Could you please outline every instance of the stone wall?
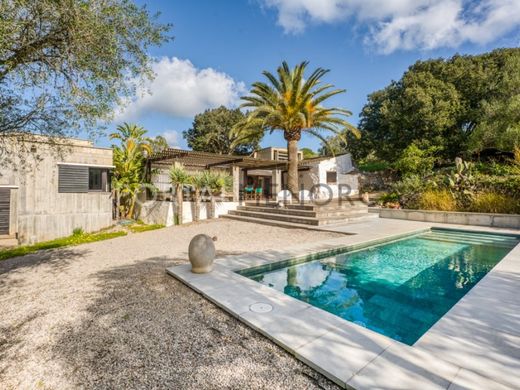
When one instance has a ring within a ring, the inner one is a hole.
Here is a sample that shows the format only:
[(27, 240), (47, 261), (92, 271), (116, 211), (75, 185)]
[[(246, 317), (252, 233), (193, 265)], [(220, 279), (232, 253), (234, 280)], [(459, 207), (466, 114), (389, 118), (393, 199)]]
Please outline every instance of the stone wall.
[(380, 218), (386, 218), (399, 219), (428, 222), (480, 226), (520, 229), (520, 215), (504, 214), (492, 214), (482, 213), (460, 212), (430, 211), (416, 210), (390, 209), (382, 208), (379, 212)]

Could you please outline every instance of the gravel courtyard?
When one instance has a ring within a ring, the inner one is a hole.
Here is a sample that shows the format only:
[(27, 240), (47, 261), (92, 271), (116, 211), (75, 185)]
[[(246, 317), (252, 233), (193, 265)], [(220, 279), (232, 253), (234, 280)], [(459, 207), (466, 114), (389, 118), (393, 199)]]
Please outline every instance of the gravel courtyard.
[(0, 382), (3, 389), (139, 388), (202, 389), (224, 388), (228, 389), (259, 388), (273, 389), (336, 388), (334, 384), (191, 290), (165, 273), (165, 267), (186, 262), (188, 243), (192, 236), (201, 233), (218, 236), (217, 249), (219, 256), (285, 247), (303, 242), (319, 241), (338, 236), (332, 233), (280, 228), (226, 220), (217, 220), (152, 231), (85, 245), (0, 261)]

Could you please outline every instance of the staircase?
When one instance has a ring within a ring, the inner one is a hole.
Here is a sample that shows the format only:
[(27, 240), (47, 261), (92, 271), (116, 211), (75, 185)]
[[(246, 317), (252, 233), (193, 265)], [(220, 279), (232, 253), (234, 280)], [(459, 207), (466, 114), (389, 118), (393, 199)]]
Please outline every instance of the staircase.
[(277, 203), (254, 202), (239, 206), (236, 210), (230, 210), (227, 215), (223, 215), (220, 217), (225, 218), (271, 225), (278, 226), (300, 228), (310, 228), (319, 226), (352, 222), (359, 222), (371, 219), (378, 218), (377, 214), (369, 213), (367, 205), (358, 198), (352, 198), (339, 202), (336, 199), (323, 206), (308, 203), (300, 204), (288, 204), (283, 207), (278, 207)]

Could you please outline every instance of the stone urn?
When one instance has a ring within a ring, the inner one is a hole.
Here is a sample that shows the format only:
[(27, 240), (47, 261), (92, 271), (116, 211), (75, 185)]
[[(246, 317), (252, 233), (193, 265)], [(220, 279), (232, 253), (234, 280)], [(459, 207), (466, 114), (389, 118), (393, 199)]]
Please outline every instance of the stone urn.
[(212, 238), (204, 234), (198, 234), (190, 241), (188, 252), (190, 262), (192, 266), (191, 272), (196, 273), (207, 273), (211, 271), (213, 267), (213, 263), (215, 256), (215, 248), (214, 241), (216, 241), (216, 237)]

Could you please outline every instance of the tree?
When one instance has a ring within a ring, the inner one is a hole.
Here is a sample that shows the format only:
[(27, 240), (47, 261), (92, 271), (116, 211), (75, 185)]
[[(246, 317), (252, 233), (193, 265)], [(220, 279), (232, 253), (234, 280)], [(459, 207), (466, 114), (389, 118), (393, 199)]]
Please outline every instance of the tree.
[(283, 62), (277, 70), (277, 77), (267, 71), (263, 72), (269, 83), (255, 82), (252, 87), (250, 96), (241, 97), (245, 102), (242, 107), (252, 108), (246, 119), (236, 126), (248, 128), (261, 128), (267, 131), (281, 130), (288, 145), (288, 189), (296, 198), (298, 193), (298, 143), (303, 132), (310, 134), (327, 143), (327, 139), (319, 132), (323, 130), (330, 131), (341, 136), (342, 131), (346, 130), (357, 134), (357, 129), (344, 119), (351, 115), (350, 111), (339, 108), (326, 108), (322, 106), (323, 102), (333, 96), (346, 91), (341, 89), (333, 89), (333, 84), (322, 84), (322, 78), (330, 71), (319, 67), (307, 77), (304, 75), (308, 62), (303, 62), (291, 69), (287, 63)]
[(303, 158), (306, 159), (316, 157), (319, 155), (312, 150), (313, 149), (307, 148), (302, 148), (301, 151), (303, 155)]
[(148, 51), (151, 46), (158, 45), (170, 39), (167, 34), (171, 26), (157, 23), (157, 15), (150, 15), (145, 7), (139, 7), (129, 0), (1, 0), (0, 5), (0, 107), (0, 134), (10, 132), (32, 132), (50, 135), (63, 135), (81, 130), (94, 134), (102, 128), (103, 122), (111, 119), (115, 106), (135, 92), (136, 80), (152, 76)]
[(502, 49), (476, 56), (464, 56), (456, 55), (449, 59), (437, 59), (417, 62), (408, 69), (400, 80), (391, 82), (387, 87), (371, 94), (360, 115), (361, 147), (362, 155), (357, 157), (365, 157), (373, 152), (380, 158), (389, 161), (395, 161), (409, 145), (414, 144), (423, 149), (436, 148), (438, 155), (446, 160), (451, 160), (456, 156), (469, 154), (490, 147), (506, 150), (512, 150), (515, 140), (519, 140), (520, 116), (518, 109), (520, 98), (520, 49)]
[(216, 212), (216, 196), (220, 195), (223, 191), (227, 191), (232, 189), (233, 183), (233, 178), (228, 173), (224, 172), (210, 171), (205, 171), (207, 172), (205, 176), (206, 182), (206, 186), (210, 193), (210, 207), (209, 218), (215, 218)]
[(117, 132), (110, 134), (110, 139), (120, 141), (120, 146), (113, 145), (114, 159), (113, 187), (115, 192), (117, 205), (118, 209), (116, 213), (120, 212), (119, 208), (122, 201), (123, 216), (127, 218), (133, 218), (134, 214), (137, 197), (143, 189), (150, 186), (146, 181), (146, 156), (150, 155), (152, 150), (145, 135), (147, 130), (134, 124), (126, 123), (117, 127)]
[(195, 203), (193, 219), (196, 222), (200, 220), (200, 212), (201, 192), (205, 189), (208, 182), (207, 171), (202, 171), (191, 175), (190, 180), (190, 184), (194, 191), (194, 203)]
[(176, 204), (177, 224), (183, 224), (183, 194), (184, 186), (191, 184), (191, 178), (185, 169), (183, 165), (177, 164), (172, 166), (169, 171), (170, 180), (172, 184), (175, 188)]
[(165, 149), (169, 148), (169, 145), (167, 141), (163, 136), (159, 135), (154, 138), (149, 138), (149, 143), (152, 149), (152, 154), (155, 154), (165, 150)]
[(209, 109), (195, 116), (192, 127), (182, 133), (189, 147), (196, 151), (208, 152), (222, 154), (229, 154), (248, 155), (258, 148), (259, 143), (263, 135), (262, 129), (256, 128), (236, 128), (235, 125), (245, 118), (244, 114), (238, 109), (229, 109), (222, 106), (215, 109)]

